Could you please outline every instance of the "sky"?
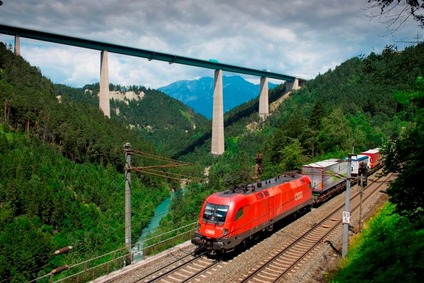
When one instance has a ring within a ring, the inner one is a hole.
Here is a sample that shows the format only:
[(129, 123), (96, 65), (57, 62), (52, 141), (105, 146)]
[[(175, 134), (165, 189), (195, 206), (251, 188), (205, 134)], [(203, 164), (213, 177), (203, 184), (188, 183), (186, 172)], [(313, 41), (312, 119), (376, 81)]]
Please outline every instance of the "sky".
[[(311, 79), (334, 68), (352, 57), (379, 53), (388, 45), (395, 45), (401, 50), (419, 40), (423, 40), (424, 31), (417, 22), (409, 18), (400, 26), (390, 24), (390, 20), (400, 9), (395, 9), (392, 14), (381, 16), (378, 8), (373, 7), (365, 0), (163, 0), (4, 0), (0, 10), (0, 24), (127, 46), (205, 60), (214, 59), (222, 63), (261, 70), (266, 69), (274, 72), (307, 79)], [(100, 74), (100, 52), (92, 50), (21, 38), (21, 54), (30, 64), (39, 68), (44, 75), (54, 82), (76, 87), (98, 82)], [(150, 88), (158, 88), (179, 80), (192, 80), (205, 76), (214, 76), (213, 70), (109, 53), (109, 82), (125, 86), (135, 85)], [(12, 36), (0, 34), (0, 41), (13, 44), (14, 40)], [(249, 81), (259, 85), (259, 77), (242, 76)], [(234, 75), (225, 71), (223, 75)], [(276, 83), (282, 82), (269, 80)]]

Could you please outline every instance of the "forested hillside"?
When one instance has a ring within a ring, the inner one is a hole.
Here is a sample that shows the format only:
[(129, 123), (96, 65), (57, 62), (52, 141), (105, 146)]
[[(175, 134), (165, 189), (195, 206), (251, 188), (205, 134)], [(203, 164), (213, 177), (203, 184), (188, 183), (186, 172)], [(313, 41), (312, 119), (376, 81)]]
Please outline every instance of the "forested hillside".
[(141, 100), (128, 102), (112, 100), (111, 104), (111, 108), (119, 109), (119, 113), (113, 113), (112, 118), (125, 124), (134, 126), (136, 131), (147, 140), (155, 144), (157, 149), (162, 153), (169, 156), (174, 154), (186, 148), (188, 144), (197, 140), (206, 132), (210, 129), (212, 123), (202, 116), (196, 113), (189, 107), (157, 90), (143, 88), (144, 96)]
[[(123, 145), (128, 141), (135, 148), (155, 155), (154, 146), (119, 122), (104, 116), (88, 97), (85, 105), (67, 98), (63, 91), (57, 92), (51, 82), (42, 76), (37, 67), (31, 67), (22, 57), (17, 57), (0, 43), (0, 150), (0, 277), (8, 282), (24, 282), (49, 272), (56, 267), (77, 262), (124, 246), (124, 178), (123, 174), (124, 160)], [(157, 204), (168, 195), (173, 185), (167, 180), (134, 174), (132, 181), (132, 194), (133, 238), (137, 238), (143, 226), (147, 224)], [(52, 257), (54, 251), (65, 246), (74, 246), (70, 253)], [(146, 160), (134, 158), (133, 162), (139, 166), (146, 164)]]
[[(132, 86), (126, 87), (118, 85), (110, 84), (110, 90), (120, 95), (121, 99), (111, 98), (111, 120), (124, 125), (143, 137), (147, 141), (155, 145), (155, 148), (162, 154), (170, 156), (186, 149), (187, 145), (198, 141), (200, 137), (210, 130), (211, 122), (201, 115), (194, 112), (191, 108), (159, 91), (152, 89), (147, 89), (142, 86)], [(97, 94), (99, 91), (99, 84), (92, 84), (86, 85), (82, 88), (73, 88), (62, 85), (54, 85), (58, 92), (63, 97), (71, 100), (81, 105), (89, 104), (98, 109), (98, 101)], [(133, 99), (125, 98), (125, 92), (132, 92), (136, 94), (137, 99)]]

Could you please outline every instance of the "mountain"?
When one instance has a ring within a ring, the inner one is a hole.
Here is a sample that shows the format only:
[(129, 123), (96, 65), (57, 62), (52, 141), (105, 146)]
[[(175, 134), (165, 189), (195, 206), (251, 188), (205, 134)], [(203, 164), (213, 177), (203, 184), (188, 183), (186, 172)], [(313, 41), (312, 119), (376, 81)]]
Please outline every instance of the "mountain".
[[(196, 80), (184, 80), (175, 82), (163, 87), (160, 87), (159, 90), (193, 108), (196, 112), (201, 114), (210, 119), (212, 118), (213, 96), (214, 78), (210, 77), (203, 77)], [(223, 76), (224, 109), (224, 113), (239, 105), (251, 100), (259, 95), (259, 84), (256, 85), (247, 81), (238, 75), (232, 76)], [(278, 85), (269, 82), (269, 89), (271, 90)]]
[[(110, 93), (111, 119), (120, 123), (131, 129), (135, 133), (142, 136), (146, 141), (155, 145), (156, 150), (162, 154), (170, 156), (186, 149), (188, 145), (197, 141), (210, 127), (211, 122), (186, 105), (176, 99), (169, 96), (162, 92), (152, 89), (147, 89), (142, 86), (136, 86), (126, 87), (118, 85), (110, 84)], [(82, 104), (86, 103), (98, 109), (98, 99), (96, 94), (99, 92), (99, 83), (86, 85), (81, 89), (77, 89), (61, 85), (54, 85), (59, 93), (61, 98), (71, 100), (77, 103)]]
[(116, 110), (112, 114), (112, 118), (117, 120), (124, 124), (128, 125), (136, 132), (142, 135), (148, 141), (155, 144), (156, 148), (161, 154), (172, 155), (186, 148), (188, 144), (194, 142), (210, 128), (210, 122), (185, 104), (159, 91), (151, 89), (144, 89), (140, 94), (138, 99), (128, 99), (122, 100), (112, 99), (110, 108)]

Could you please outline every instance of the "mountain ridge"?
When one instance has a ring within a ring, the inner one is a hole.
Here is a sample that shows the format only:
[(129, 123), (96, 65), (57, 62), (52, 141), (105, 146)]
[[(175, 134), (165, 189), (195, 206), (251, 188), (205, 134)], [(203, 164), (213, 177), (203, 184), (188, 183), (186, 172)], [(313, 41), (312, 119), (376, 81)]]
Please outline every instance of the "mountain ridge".
[[(212, 119), (214, 79), (211, 77), (203, 77), (193, 80), (180, 80), (163, 87), (158, 88), (158, 90), (180, 101), (208, 119)], [(232, 109), (255, 98), (259, 95), (259, 84), (256, 85), (246, 80), (239, 75), (235, 75), (231, 76), (223, 76), (223, 86), (224, 112), (227, 112)], [(267, 83), (270, 90), (276, 87), (278, 85), (271, 83)]]

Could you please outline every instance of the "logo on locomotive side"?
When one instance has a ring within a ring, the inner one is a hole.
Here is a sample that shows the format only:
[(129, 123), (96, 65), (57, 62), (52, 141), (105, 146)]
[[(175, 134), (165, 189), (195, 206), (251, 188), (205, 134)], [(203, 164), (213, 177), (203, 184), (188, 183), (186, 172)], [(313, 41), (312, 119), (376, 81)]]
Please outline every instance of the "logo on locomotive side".
[(215, 231), (210, 229), (206, 229), (205, 232), (207, 234), (214, 235), (215, 233)]
[(303, 198), (303, 191), (298, 191), (300, 192), (295, 193), (294, 198), (295, 201), (297, 201)]

